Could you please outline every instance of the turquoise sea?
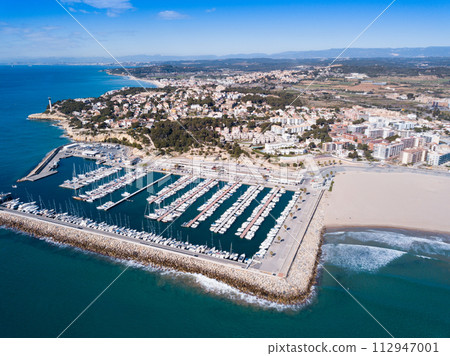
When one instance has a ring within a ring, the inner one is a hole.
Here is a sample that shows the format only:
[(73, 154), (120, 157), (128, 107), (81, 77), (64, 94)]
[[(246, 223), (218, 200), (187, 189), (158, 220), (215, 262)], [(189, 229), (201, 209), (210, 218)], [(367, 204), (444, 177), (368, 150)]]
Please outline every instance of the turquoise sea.
[[(65, 332), (65, 337), (388, 337), (387, 333), (367, 314), (329, 274), (330, 273), (358, 299), (386, 329), (396, 337), (450, 337), (450, 317), (447, 302), (450, 296), (450, 237), (409, 231), (368, 229), (330, 232), (325, 237), (323, 265), (314, 294), (308, 304), (298, 307), (280, 307), (242, 294), (223, 284), (204, 277), (151, 269), (132, 265), (104, 295)], [(0, 337), (55, 337), (126, 267), (125, 263), (0, 228)], [(96, 66), (0, 66), (0, 101), (2, 105), (0, 124), (3, 129), (0, 141), (0, 191), (11, 191), (18, 195), (65, 207), (66, 201), (74, 202), (66, 208), (86, 214), (99, 214), (70, 199), (71, 192), (54, 194), (57, 185), (77, 170), (89, 169), (93, 162), (73, 158), (62, 162), (58, 174), (37, 182), (20, 184), (16, 191), (10, 186), (36, 165), (49, 150), (66, 142), (60, 130), (49, 123), (25, 120), (28, 114), (45, 110), (48, 95), (54, 100), (67, 98), (97, 96), (109, 90), (136, 84), (124, 78), (109, 76)], [(222, 242), (199, 228), (186, 230), (174, 224), (170, 233), (180, 238), (220, 246)], [(145, 199), (138, 194), (132, 203), (125, 203), (100, 218), (126, 221), (127, 210), (134, 209), (143, 215), (145, 207)], [(232, 248), (251, 255), (258, 245), (235, 242)], [(160, 228), (129, 217), (127, 223), (135, 227), (156, 230)], [(196, 211), (194, 206), (180, 218), (180, 224)], [(271, 227), (268, 221), (262, 228), (265, 232)], [(214, 194), (212, 189), (204, 199)]]

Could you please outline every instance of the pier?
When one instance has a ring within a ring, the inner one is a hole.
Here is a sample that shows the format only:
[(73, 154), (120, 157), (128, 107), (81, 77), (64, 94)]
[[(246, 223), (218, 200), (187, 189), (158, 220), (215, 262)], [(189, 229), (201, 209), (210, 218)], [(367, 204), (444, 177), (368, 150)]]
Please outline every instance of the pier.
[(197, 179), (197, 177), (193, 177), (185, 176), (187, 177), (182, 177), (177, 180), (177, 181), (173, 183), (171, 187), (158, 193), (156, 196), (150, 197), (147, 200), (149, 204), (156, 202), (160, 203), (177, 192), (177, 191), (182, 189), (187, 185), (193, 182)]
[(181, 206), (186, 203), (190, 200), (194, 198), (200, 193), (204, 194), (205, 193), (211, 188), (213, 184), (217, 184), (216, 180), (209, 179), (211, 180), (204, 181), (204, 184), (201, 183), (196, 187), (192, 190), (186, 194), (180, 199), (169, 206), (169, 207), (166, 212), (164, 212), (161, 216), (157, 217), (157, 221), (161, 221), (166, 222), (166, 217), (170, 214), (175, 211)]
[(249, 224), (240, 235), (240, 238), (244, 238), (253, 226), (259, 217), (265, 210), (270, 203), (275, 197), (279, 191), (281, 189), (279, 188), (275, 188), (274, 192), (272, 194), (262, 207), (260, 209), (255, 216), (251, 221)]
[(102, 210), (104, 210), (106, 211), (118, 205), (132, 197), (136, 195), (150, 187), (158, 183), (172, 175), (172, 173), (168, 173), (168, 174), (151, 183), (140, 189), (121, 199), (108, 207)]
[(85, 192), (85, 194), (81, 194), (78, 196), (72, 196), (76, 200), (81, 200), (86, 201), (92, 203), (92, 202), (112, 193), (117, 190), (130, 184), (139, 179), (144, 177), (147, 173), (147, 171), (138, 171), (137, 170), (127, 173), (119, 178), (102, 185), (97, 188), (90, 191)]
[(123, 168), (119, 167), (101, 167), (97, 169), (83, 174), (79, 174), (78, 176), (72, 178), (72, 180), (67, 180), (59, 187), (70, 189), (77, 190), (96, 182), (111, 175), (119, 172)]
[(40, 179), (44, 178), (57, 173), (55, 169), (58, 165), (60, 159), (70, 157), (70, 155), (68, 155), (61, 149), (65, 146), (61, 146), (49, 152), (44, 158), (28, 175), (23, 178), (19, 179), (18, 182), (27, 181), (36, 181)]
[(242, 214), (251, 203), (252, 200), (255, 199), (260, 192), (264, 188), (261, 186), (250, 186), (244, 194), (229, 208), (210, 226), (210, 231), (221, 234), (225, 233), (231, 226), (235, 221), (238, 215)]
[(241, 183), (235, 182), (237, 183), (234, 183), (229, 187), (204, 209), (193, 219), (186, 224), (185, 226), (187, 227), (191, 227), (192, 225), (193, 224), (215, 204), (227, 194), (235, 187)]

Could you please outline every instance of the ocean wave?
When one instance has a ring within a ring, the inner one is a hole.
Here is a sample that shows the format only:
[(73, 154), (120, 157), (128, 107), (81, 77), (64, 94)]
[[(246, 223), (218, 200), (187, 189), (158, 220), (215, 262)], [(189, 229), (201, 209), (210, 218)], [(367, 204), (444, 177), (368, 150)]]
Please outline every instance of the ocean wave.
[(344, 244), (332, 244), (324, 244), (322, 248), (323, 254), (323, 259), (326, 263), (354, 271), (374, 272), (385, 266), (406, 253), (406, 252), (379, 247), (362, 245)]
[[(265, 309), (272, 309), (278, 311), (297, 311), (311, 304), (316, 295), (316, 291), (313, 287), (310, 297), (303, 303), (296, 305), (285, 305), (268, 301), (246, 293), (242, 292), (235, 288), (230, 286), (227, 284), (205, 276), (200, 274), (193, 274), (187, 273), (197, 285), (204, 291), (220, 297), (224, 297), (240, 304), (255, 306)], [(178, 274), (181, 272), (173, 272)]]
[(365, 231), (348, 231), (340, 235), (332, 233), (327, 235), (326, 238), (328, 242), (339, 242), (346, 241), (350, 242), (354, 241), (361, 242), (365, 244), (370, 243), (374, 243), (382, 247), (387, 247), (418, 255), (424, 255), (441, 256), (450, 257), (450, 241), (446, 238), (442, 236), (426, 235), (419, 236), (399, 231), (369, 230)]

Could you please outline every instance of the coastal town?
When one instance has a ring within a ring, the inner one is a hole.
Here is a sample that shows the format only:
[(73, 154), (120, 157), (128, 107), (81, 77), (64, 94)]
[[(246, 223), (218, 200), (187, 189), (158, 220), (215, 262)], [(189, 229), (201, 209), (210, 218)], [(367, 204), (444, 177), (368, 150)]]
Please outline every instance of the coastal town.
[[(366, 74), (358, 73), (342, 74), (337, 67), (332, 69), (311, 67), (300, 70), (281, 70), (245, 73), (209, 78), (192, 76), (187, 78), (152, 80), (159, 88), (129, 88), (109, 92), (97, 98), (69, 99), (50, 104), (45, 113), (33, 117), (40, 118), (48, 114), (60, 119), (69, 135), (77, 140), (120, 143), (137, 148), (136, 153), (142, 155), (167, 154), (174, 157), (193, 157), (221, 160), (248, 157), (255, 161), (295, 167), (305, 166), (305, 155), (312, 155), (320, 166), (324, 156), (336, 161), (377, 162), (441, 170), (450, 159), (450, 128), (449, 93), (436, 90), (437, 94), (415, 92), (408, 86), (374, 82)], [(331, 90), (318, 86), (310, 87), (312, 76), (317, 70), (326, 70), (322, 75), (330, 79), (346, 80), (346, 92), (358, 93), (367, 97), (354, 105), (342, 97), (341, 82), (332, 83)], [(332, 105), (319, 106), (309, 98), (323, 96), (326, 92)], [(369, 105), (365, 102), (375, 97), (389, 100), (389, 105)], [(392, 102), (399, 103), (393, 108)], [(307, 89), (299, 87), (303, 83)]]

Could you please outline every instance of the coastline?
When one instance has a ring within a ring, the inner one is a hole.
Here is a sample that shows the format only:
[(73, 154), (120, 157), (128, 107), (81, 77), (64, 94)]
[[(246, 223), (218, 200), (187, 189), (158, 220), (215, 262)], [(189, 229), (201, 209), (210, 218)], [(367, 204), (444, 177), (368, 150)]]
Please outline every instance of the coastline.
[(162, 88), (166, 87), (158, 81), (157, 80), (153, 80), (140, 78), (126, 74), (122, 74), (110, 73), (109, 71), (105, 71), (108, 75), (122, 77), (128, 78), (129, 80), (133, 80), (139, 82), (144, 82), (149, 83), (153, 85), (157, 88)]
[(360, 231), (373, 230), (388, 231), (401, 232), (403, 231), (411, 233), (424, 234), (430, 234), (442, 236), (450, 237), (450, 231), (441, 231), (429, 229), (425, 229), (413, 228), (407, 226), (393, 225), (346, 225), (329, 225), (325, 226), (325, 230), (324, 234), (329, 233), (347, 231)]
[[(120, 140), (124, 139), (128, 140), (131, 144), (140, 142), (136, 140), (125, 132), (116, 132), (110, 131), (106, 133), (98, 133), (96, 136), (84, 134), (82, 132), (78, 132), (69, 125), (68, 121), (68, 117), (60, 113), (44, 113), (39, 113), (31, 114), (28, 116), (28, 120), (48, 121), (53, 121), (55, 126), (60, 128), (64, 132), (63, 136), (67, 138), (72, 142), (83, 142), (104, 143), (113, 138)], [(147, 153), (134, 147), (129, 147), (133, 149), (133, 154), (139, 156), (143, 156), (147, 154)]]
[[(279, 277), (253, 270), (226, 266), (218, 262), (212, 262), (185, 255), (177, 254), (150, 246), (116, 239), (97, 233), (78, 230), (73, 227), (64, 226), (27, 217), (23, 217), (8, 211), (0, 210), (0, 225), (26, 233), (34, 237), (45, 238), (85, 250), (121, 260), (127, 261), (131, 260), (142, 264), (162, 268), (166, 268), (182, 272), (202, 274), (208, 277), (225, 283), (247, 294), (272, 302), (285, 305), (297, 305), (305, 302), (311, 296), (313, 284), (316, 284), (318, 265), (320, 258), (323, 228), (317, 236), (316, 230), (307, 232), (309, 243), (299, 249), (290, 272), (286, 278)], [(311, 268), (304, 269), (305, 263)], [(302, 258), (309, 256), (306, 261)]]

